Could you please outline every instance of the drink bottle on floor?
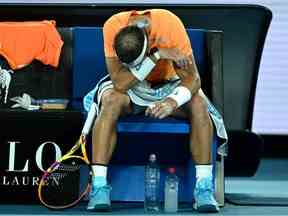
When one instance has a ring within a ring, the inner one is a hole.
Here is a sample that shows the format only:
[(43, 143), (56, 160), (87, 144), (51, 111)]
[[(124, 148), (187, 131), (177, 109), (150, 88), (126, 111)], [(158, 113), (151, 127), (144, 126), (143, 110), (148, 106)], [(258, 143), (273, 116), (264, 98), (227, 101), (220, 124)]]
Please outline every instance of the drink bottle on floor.
[(178, 188), (179, 182), (178, 178), (175, 173), (176, 171), (174, 167), (170, 167), (168, 171), (169, 172), (165, 179), (165, 190), (164, 207), (164, 211), (167, 212), (177, 212), (178, 210)]
[(146, 167), (145, 168), (145, 194), (144, 207), (146, 212), (158, 212), (160, 209), (159, 191), (160, 183), (160, 169), (157, 163), (155, 154), (151, 154), (149, 157), (149, 161)]

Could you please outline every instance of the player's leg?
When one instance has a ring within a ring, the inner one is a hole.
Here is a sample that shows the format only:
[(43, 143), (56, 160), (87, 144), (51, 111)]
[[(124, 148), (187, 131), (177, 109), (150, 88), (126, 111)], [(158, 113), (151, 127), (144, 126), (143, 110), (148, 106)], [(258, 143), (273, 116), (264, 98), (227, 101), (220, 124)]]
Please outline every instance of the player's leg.
[(131, 112), (130, 101), (128, 95), (120, 93), (112, 89), (107, 89), (103, 94), (101, 100), (101, 109), (99, 115), (96, 120), (93, 128), (92, 139), (93, 146), (92, 155), (92, 163), (101, 164), (108, 164), (111, 158), (116, 141), (116, 134), (117, 136), (116, 129), (117, 121), (120, 115), (127, 114)]
[(195, 163), (196, 167), (196, 184), (194, 192), (195, 203), (194, 205), (195, 209), (201, 212), (215, 212), (219, 211), (218, 205), (214, 197), (214, 193), (212, 173), (212, 155), (213, 127), (212, 121), (208, 112), (206, 101), (203, 97), (204, 93), (200, 89), (199, 93), (194, 95), (191, 100), (180, 109), (173, 114), (175, 116), (186, 116), (189, 120), (191, 126), (190, 137), (190, 146), (192, 157)]
[(90, 200), (87, 209), (94, 211), (105, 211), (110, 209), (111, 202), (110, 201), (110, 187), (107, 183), (107, 166), (112, 156), (113, 151), (116, 144), (117, 134), (116, 128), (117, 126), (117, 121), (121, 114), (122, 115), (131, 112), (130, 101), (129, 97), (116, 91), (112, 89), (107, 89), (103, 94), (101, 100), (101, 109), (99, 114), (95, 122), (92, 133), (92, 169), (93, 173), (92, 182), (92, 191), (90, 194)]

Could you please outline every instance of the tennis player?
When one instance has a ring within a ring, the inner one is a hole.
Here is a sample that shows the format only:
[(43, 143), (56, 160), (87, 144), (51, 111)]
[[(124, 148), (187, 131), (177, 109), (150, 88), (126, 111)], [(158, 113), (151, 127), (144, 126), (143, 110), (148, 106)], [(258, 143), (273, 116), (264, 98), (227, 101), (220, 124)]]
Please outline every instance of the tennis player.
[(84, 97), (84, 107), (88, 111), (93, 101), (97, 104), (97, 115), (92, 134), (93, 149), (92, 164), (93, 175), (92, 180), (92, 189), (87, 209), (91, 211), (107, 211), (111, 208), (110, 195), (111, 188), (107, 182), (107, 166), (111, 158), (116, 142), (116, 127), (118, 118), (122, 115), (143, 113), (148, 116), (160, 119), (171, 116), (187, 118), (193, 129), (190, 132), (190, 145), (192, 157), (196, 165), (196, 184), (194, 192), (195, 202), (193, 206), (198, 212), (219, 212), (219, 207), (213, 195), (214, 191), (212, 172), (211, 146), (213, 138), (214, 128), (218, 136), (225, 140), (227, 136), (222, 118), (209, 101), (201, 89), (201, 80), (195, 62), (190, 41), (183, 24), (177, 16), (168, 10), (158, 9), (149, 9), (151, 10), (122, 12), (112, 16), (105, 22), (103, 30), (104, 38), (104, 48), (107, 68), (109, 75), (100, 80), (96, 87)]

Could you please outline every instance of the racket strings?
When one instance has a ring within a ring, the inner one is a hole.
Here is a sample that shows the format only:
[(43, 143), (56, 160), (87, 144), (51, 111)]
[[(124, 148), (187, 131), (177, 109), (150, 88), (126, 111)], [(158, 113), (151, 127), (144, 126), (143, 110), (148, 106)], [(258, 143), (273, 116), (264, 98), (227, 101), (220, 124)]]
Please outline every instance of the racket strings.
[(80, 165), (74, 164), (69, 165), (71, 164), (59, 164), (59, 167), (58, 165), (57, 170), (61, 171), (72, 172), (78, 171), (80, 169)]
[(57, 207), (62, 206), (67, 206), (76, 202), (83, 196), (89, 183), (90, 169), (88, 165), (84, 161), (80, 159), (74, 158), (72, 159), (70, 158), (63, 161), (53, 169), (53, 171), (46, 176), (45, 182), (45, 186), (41, 187), (41, 192), (42, 200), (48, 205), (53, 207), (53, 206)]
[[(54, 170), (46, 179), (46, 184), (51, 183), (52, 181), (53, 185), (57, 186), (61, 185), (61, 182), (59, 182), (64, 180), (64, 178), (68, 178), (69, 176), (73, 176), (78, 175), (79, 171), (80, 173), (81, 166), (77, 164), (73, 163), (71, 164), (59, 164)], [(74, 173), (75, 171), (76, 173), (76, 174)]]

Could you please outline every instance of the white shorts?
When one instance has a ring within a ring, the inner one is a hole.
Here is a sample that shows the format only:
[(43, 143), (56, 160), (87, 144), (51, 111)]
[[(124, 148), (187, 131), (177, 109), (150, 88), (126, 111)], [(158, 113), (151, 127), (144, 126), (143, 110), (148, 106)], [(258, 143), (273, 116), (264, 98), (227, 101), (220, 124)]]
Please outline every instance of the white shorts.
[[(176, 76), (175, 78), (161, 85), (152, 87), (148, 82), (144, 80), (143, 82), (139, 83), (132, 88), (127, 91), (127, 93), (132, 103), (133, 110), (133, 114), (139, 114), (144, 111), (145, 111), (146, 107), (155, 102), (160, 101), (167, 97), (180, 83), (180, 79)], [(218, 136), (223, 141), (223, 145), (227, 143), (228, 138), (223, 119), (220, 114), (209, 100), (204, 94), (201, 89), (200, 93), (204, 99), (207, 103), (207, 108), (215, 127)], [(97, 114), (99, 114), (101, 103), (101, 98), (104, 92), (109, 89), (113, 89), (113, 84), (108, 74), (100, 80), (92, 91), (87, 94), (88, 95), (94, 93), (94, 101), (97, 106)], [(221, 155), (226, 155), (227, 151), (226, 147), (222, 146), (221, 151)]]

